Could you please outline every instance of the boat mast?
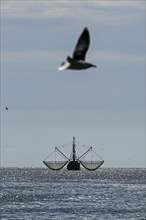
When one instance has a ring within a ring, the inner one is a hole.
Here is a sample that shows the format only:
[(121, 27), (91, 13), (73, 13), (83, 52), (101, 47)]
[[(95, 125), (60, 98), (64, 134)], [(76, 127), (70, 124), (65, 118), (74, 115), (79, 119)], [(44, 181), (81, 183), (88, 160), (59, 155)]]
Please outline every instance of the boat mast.
[(75, 137), (73, 137), (73, 161), (76, 161), (76, 157), (75, 144)]

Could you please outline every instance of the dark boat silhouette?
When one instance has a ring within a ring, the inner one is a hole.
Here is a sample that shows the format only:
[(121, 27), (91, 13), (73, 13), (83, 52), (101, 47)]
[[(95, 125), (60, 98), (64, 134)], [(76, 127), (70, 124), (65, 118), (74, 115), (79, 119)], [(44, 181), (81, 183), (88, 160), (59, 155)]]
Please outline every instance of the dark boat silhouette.
[[(93, 151), (92, 147), (88, 147), (88, 149), (81, 154), (82, 155), (77, 157), (76, 150), (76, 144), (75, 137), (73, 137), (72, 148), (70, 158), (65, 155), (59, 148), (60, 147), (55, 147), (55, 149), (43, 162), (46, 166), (52, 170), (59, 170), (66, 166), (67, 164), (67, 170), (80, 170), (81, 166), (82, 165), (85, 169), (89, 170), (93, 170), (91, 171), (98, 169), (104, 162), (104, 160), (94, 151)], [(87, 156), (90, 152), (93, 157), (94, 154), (94, 161), (91, 156), (89, 161), (89, 158), (87, 161)], [(56, 153), (60, 155), (62, 159), (60, 160), (56, 160)], [(52, 154), (53, 155), (55, 155), (55, 159), (51, 159)], [(83, 145), (84, 147), (86, 146), (84, 145)], [(96, 155), (96, 160), (95, 158)]]

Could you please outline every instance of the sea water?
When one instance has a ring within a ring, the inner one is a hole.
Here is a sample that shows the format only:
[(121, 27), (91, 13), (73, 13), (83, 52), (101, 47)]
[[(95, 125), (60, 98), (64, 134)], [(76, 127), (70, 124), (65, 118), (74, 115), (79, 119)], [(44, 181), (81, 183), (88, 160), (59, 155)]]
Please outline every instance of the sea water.
[(146, 178), (144, 169), (114, 169), (100, 168), (95, 171), (88, 171), (84, 170), (76, 171), (68, 171), (64, 169), (60, 171), (52, 171), (47, 168), (1, 168), (1, 180), (0, 211), (1, 220), (72, 220), (70, 219), (79, 220), (115, 220), (119, 219), (126, 220), (146, 220), (146, 210), (145, 206), (146, 198)]

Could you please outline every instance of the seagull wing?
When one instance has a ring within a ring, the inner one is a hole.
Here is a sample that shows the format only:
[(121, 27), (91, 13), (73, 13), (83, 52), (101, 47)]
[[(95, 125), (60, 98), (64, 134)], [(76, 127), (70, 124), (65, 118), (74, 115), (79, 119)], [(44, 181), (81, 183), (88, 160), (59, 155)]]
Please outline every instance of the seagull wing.
[(90, 40), (89, 32), (87, 28), (85, 28), (79, 38), (75, 47), (75, 49), (73, 53), (73, 59), (76, 60), (85, 60), (85, 58), (88, 48), (89, 48)]

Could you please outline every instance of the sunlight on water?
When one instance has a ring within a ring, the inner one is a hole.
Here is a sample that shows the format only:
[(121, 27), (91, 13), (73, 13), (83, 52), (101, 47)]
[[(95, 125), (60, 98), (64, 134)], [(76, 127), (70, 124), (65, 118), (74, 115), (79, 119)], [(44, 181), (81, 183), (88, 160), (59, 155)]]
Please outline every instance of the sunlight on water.
[(84, 171), (86, 170), (76, 171), (69, 171), (65, 170), (57, 171), (50, 171), (49, 169), (39, 168), (28, 169), (24, 168), (21, 169), (17, 168), (1, 168), (1, 219), (41, 219), (39, 220), (48, 219), (54, 220), (83, 219), (95, 220), (98, 219), (104, 220), (105, 219), (128, 219), (140, 220), (145, 219), (144, 197), (146, 188), (145, 173), (144, 169), (108, 169), (102, 168), (94, 172)]

